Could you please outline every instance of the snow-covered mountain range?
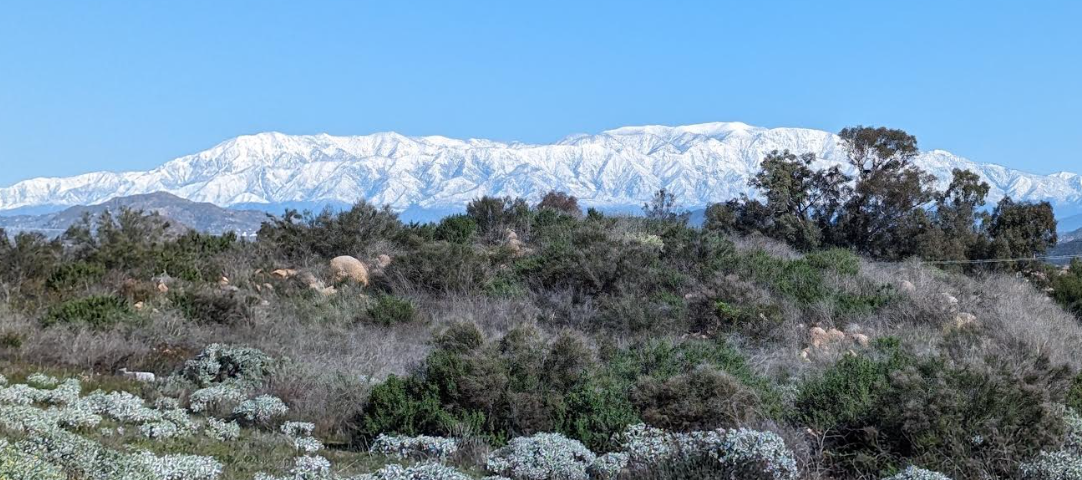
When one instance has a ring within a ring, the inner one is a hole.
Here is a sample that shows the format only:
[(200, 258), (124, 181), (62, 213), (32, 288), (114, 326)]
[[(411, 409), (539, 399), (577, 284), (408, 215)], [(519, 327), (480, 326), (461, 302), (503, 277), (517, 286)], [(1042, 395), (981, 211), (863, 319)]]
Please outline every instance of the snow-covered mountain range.
[[(301, 135), (266, 133), (236, 137), (199, 153), (178, 158), (147, 172), (98, 172), (63, 178), (35, 178), (0, 189), (0, 212), (94, 204), (116, 197), (163, 191), (191, 200), (229, 207), (290, 204), (349, 203), (362, 199), (400, 209), (456, 210), (480, 195), (518, 196), (536, 199), (549, 190), (566, 191), (580, 198), (581, 204), (609, 209), (635, 209), (662, 187), (674, 192), (684, 207), (697, 208), (743, 194), (755, 194), (747, 185), (765, 155), (773, 149), (815, 153), (823, 165), (843, 162), (844, 154), (834, 133), (800, 128), (760, 128), (736, 122), (678, 126), (643, 126), (618, 128), (593, 135), (574, 135), (552, 144), (529, 144), (478, 139), (461, 140), (438, 136), (408, 137), (393, 132), (359, 136)], [(1072, 173), (1038, 175), (991, 164), (977, 163), (941, 150), (922, 152), (916, 163), (945, 182), (954, 167), (977, 171), (991, 186), (990, 202), (1007, 195), (1019, 200), (1051, 200), (1060, 216), (1082, 213), (1082, 176)]]

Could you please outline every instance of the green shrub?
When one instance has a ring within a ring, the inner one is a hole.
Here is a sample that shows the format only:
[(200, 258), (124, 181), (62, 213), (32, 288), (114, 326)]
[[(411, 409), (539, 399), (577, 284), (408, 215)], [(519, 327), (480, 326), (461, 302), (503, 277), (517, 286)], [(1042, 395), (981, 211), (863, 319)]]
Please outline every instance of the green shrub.
[(16, 332), (6, 332), (0, 336), (0, 348), (16, 350), (22, 347), (23, 341), (22, 336)]
[(654, 427), (678, 431), (701, 431), (735, 427), (757, 419), (759, 400), (755, 392), (731, 374), (704, 365), (690, 372), (662, 380), (648, 377), (641, 378), (631, 393), (631, 399), (644, 422)]
[(824, 284), (820, 269), (815, 267), (807, 259), (789, 260), (773, 257), (762, 251), (757, 251), (742, 259), (741, 268), (747, 270), (756, 281), (781, 294), (805, 304), (814, 303), (826, 297), (828, 292)]
[(118, 323), (132, 316), (132, 312), (127, 302), (120, 298), (110, 295), (95, 295), (71, 300), (50, 307), (40, 321), (46, 327), (61, 323), (84, 323), (94, 328), (105, 328)]
[(878, 342), (876, 354), (845, 357), (820, 377), (802, 385), (795, 403), (797, 421), (811, 427), (825, 441), (827, 457), (836, 468), (854, 475), (895, 471), (906, 464), (917, 464), (958, 477), (1012, 478), (1018, 464), (1048, 446), (1059, 444), (1064, 422), (1056, 410), (1053, 394), (1062, 380), (1062, 369), (1050, 366), (1046, 360), (1037, 358), (1025, 365), (1005, 365), (991, 359), (988, 367), (981, 368), (952, 365), (936, 358), (917, 358), (903, 352), (895, 345)]
[(169, 298), (175, 308), (186, 318), (198, 323), (206, 323), (230, 325), (248, 321), (252, 318), (251, 303), (255, 301), (255, 297), (248, 297), (239, 292), (223, 292), (199, 288), (170, 291)]
[(491, 270), (489, 260), (481, 253), (471, 246), (445, 242), (425, 243), (397, 259), (387, 268), (387, 275), (396, 281), (413, 285), (432, 292), (474, 292), (484, 286)]
[(546, 342), (534, 329), (514, 328), (497, 342), (483, 343), (475, 327), (459, 324), (433, 339), (435, 349), (416, 373), (404, 379), (389, 380), (377, 386), (359, 417), (353, 437), (355, 443), (363, 444), (379, 433), (447, 435), (455, 428), (465, 428), (498, 444), (514, 436), (543, 432), (559, 432), (580, 437), (596, 445), (607, 443), (611, 435), (637, 419), (631, 410), (624, 387), (614, 391), (593, 376), (597, 366), (580, 338), (564, 334)]
[(105, 275), (106, 271), (104, 265), (80, 261), (75, 262), (60, 264), (53, 272), (46, 281), (46, 286), (53, 290), (65, 290), (78, 287), (86, 288), (99, 281)]
[(1078, 373), (1073, 380), (1066, 397), (1066, 405), (1078, 412), (1082, 412), (1082, 373)]
[(691, 327), (693, 331), (700, 332), (712, 336), (720, 332), (738, 331), (748, 333), (751, 338), (765, 338), (767, 334), (775, 328), (781, 325), (784, 318), (779, 307), (771, 304), (752, 304), (709, 298), (703, 298), (691, 306)]
[(618, 331), (637, 333), (649, 331), (666, 331), (676, 325), (681, 325), (686, 316), (686, 307), (682, 299), (668, 292), (662, 292), (645, 298), (633, 295), (621, 295), (603, 296), (597, 301), (600, 311), (599, 322), (585, 327), (601, 328)]
[(388, 206), (378, 207), (361, 200), (345, 211), (336, 212), (328, 207), (318, 214), (288, 210), (279, 218), (270, 219), (262, 225), (258, 233), (258, 243), (289, 259), (302, 259), (312, 256), (328, 259), (341, 255), (359, 255), (370, 245), (379, 241), (396, 241), (404, 228), (397, 215)]
[(470, 202), (467, 206), (466, 215), (475, 221), (480, 234), (492, 238), (501, 237), (506, 229), (510, 229), (520, 233), (529, 225), (532, 212), (524, 199), (507, 197), (501, 198), (485, 196)]
[(1052, 297), (1066, 309), (1082, 319), (1082, 260), (1076, 259), (1072, 261), (1069, 269), (1066, 273), (1052, 276), (1051, 283), (1052, 293)]
[(810, 266), (819, 270), (830, 270), (845, 275), (854, 276), (858, 274), (860, 269), (860, 261), (857, 255), (848, 250), (837, 248), (824, 250), (809, 253), (804, 258)]
[(399, 298), (392, 295), (382, 294), (376, 296), (367, 309), (368, 318), (374, 323), (386, 326), (412, 322), (416, 317), (416, 312), (413, 303), (408, 300)]
[(444, 217), (435, 228), (433, 235), (435, 240), (461, 244), (467, 244), (472, 242), (476, 235), (478, 227), (476, 221), (472, 218), (462, 214)]

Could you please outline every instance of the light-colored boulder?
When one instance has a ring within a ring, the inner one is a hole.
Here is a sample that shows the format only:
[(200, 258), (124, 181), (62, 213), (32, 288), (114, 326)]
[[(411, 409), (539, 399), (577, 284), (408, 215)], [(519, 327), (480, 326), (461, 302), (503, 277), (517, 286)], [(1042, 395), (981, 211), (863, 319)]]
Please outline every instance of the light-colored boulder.
[(826, 335), (827, 341), (832, 343), (844, 340), (846, 337), (845, 333), (835, 328), (830, 328), (832, 329), (827, 330)]
[(168, 286), (164, 283), (158, 283), (156, 287), (159, 292), (164, 294), (168, 292), (169, 290)]
[(822, 346), (826, 341), (827, 336), (826, 331), (822, 328), (817, 326), (809, 329), (809, 342), (813, 347), (818, 348)]
[(379, 254), (376, 259), (375, 266), (380, 269), (384, 269), (388, 267), (391, 263), (392, 259), (389, 255), (385, 254)]
[(368, 270), (361, 261), (351, 256), (340, 256), (330, 260), (330, 268), (332, 276), (335, 282), (351, 281), (362, 285), (367, 286), (369, 282), (369, 277)]
[(870, 341), (869, 336), (859, 333), (855, 333), (850, 335), (850, 337), (854, 342), (863, 347), (869, 346)]
[(900, 284), (900, 290), (905, 293), (916, 293), (916, 286), (911, 282), (907, 280), (903, 280)]
[(953, 328), (960, 329), (969, 328), (977, 325), (977, 319), (975, 315), (967, 312), (962, 312), (955, 315), (953, 321)]
[(809, 329), (809, 343), (813, 349), (828, 350), (841, 343), (845, 342), (847, 338), (853, 338), (837, 328), (824, 329), (820, 327), (813, 327)]
[(294, 277), (304, 285), (311, 287), (317, 286), (322, 287), (323, 283), (313, 274), (310, 272), (300, 272)]
[(271, 272), (272, 276), (282, 279), (287, 279), (292, 277), (298, 274), (298, 271), (294, 269), (277, 269)]
[(958, 306), (959, 300), (955, 297), (948, 293), (944, 292), (940, 295), (942, 295), (943, 300), (949, 308), (954, 308)]

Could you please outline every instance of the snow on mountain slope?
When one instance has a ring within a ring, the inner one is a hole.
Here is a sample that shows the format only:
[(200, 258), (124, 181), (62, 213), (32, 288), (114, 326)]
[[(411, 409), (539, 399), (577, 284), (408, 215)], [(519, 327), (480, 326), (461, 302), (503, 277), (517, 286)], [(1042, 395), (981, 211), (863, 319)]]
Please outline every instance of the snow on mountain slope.
[[(66, 178), (35, 178), (0, 190), (0, 210), (50, 205), (59, 206), (100, 203), (113, 197), (164, 191), (186, 199), (224, 206), (300, 202), (352, 202), (361, 199), (398, 208), (459, 208), (480, 195), (521, 196), (535, 199), (551, 189), (569, 191), (585, 205), (612, 208), (637, 207), (662, 186), (674, 192), (685, 207), (696, 208), (754, 191), (746, 185), (766, 154), (774, 149), (816, 153), (821, 165), (843, 162), (843, 152), (835, 135), (823, 131), (795, 128), (760, 128), (737, 122), (679, 126), (642, 126), (617, 128), (594, 135), (573, 135), (553, 144), (508, 143), (479, 139), (460, 140), (437, 136), (407, 137), (393, 132), (363, 136), (337, 137), (324, 134), (297, 136), (274, 133), (240, 136), (196, 154), (180, 157), (148, 172), (92, 173)], [(989, 164), (979, 164), (941, 150), (923, 152), (915, 163), (947, 182), (952, 168), (968, 168), (980, 174), (992, 187), (991, 202), (1007, 195), (1020, 200), (1049, 200), (1063, 213), (1082, 212), (1082, 176), (1071, 173), (1038, 175)]]

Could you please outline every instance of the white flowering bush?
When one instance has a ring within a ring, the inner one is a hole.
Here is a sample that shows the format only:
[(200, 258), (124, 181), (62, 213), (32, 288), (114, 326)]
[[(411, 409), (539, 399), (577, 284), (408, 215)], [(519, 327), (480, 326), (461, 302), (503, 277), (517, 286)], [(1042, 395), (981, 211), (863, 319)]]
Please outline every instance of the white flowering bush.
[(138, 462), (146, 466), (156, 479), (161, 480), (215, 480), (222, 474), (223, 465), (211, 457), (192, 455), (167, 455), (158, 457), (148, 452), (142, 452), (133, 456)]
[(1020, 472), (1022, 480), (1082, 480), (1082, 456), (1068, 451), (1061, 450), (1054, 452), (1041, 452), (1035, 459), (1020, 465)]
[(542, 433), (527, 437), (519, 437), (512, 440), (504, 447), (492, 453), (487, 460), (486, 467), (490, 472), (506, 476), (515, 480), (544, 480), (556, 478), (567, 480), (584, 480), (588, 478), (586, 470), (595, 460), (595, 455), (580, 442), (555, 433)]
[(331, 465), (329, 461), (323, 457), (308, 455), (294, 458), (295, 465), (290, 471), (288, 476), (282, 477), (277, 477), (262, 473), (257, 473), (253, 480), (334, 480), (335, 478), (331, 472)]
[(308, 453), (314, 453), (324, 448), (322, 442), (315, 438), (311, 437), (293, 437), (291, 440), (295, 449)]
[(102, 417), (86, 408), (73, 406), (55, 409), (56, 421), (58, 426), (74, 430), (88, 430), (96, 427), (102, 422)]
[(746, 479), (781, 480), (791, 480), (796, 478), (798, 473), (796, 462), (792, 453), (781, 438), (772, 432), (761, 432), (743, 428), (724, 432), (720, 444), (708, 446), (710, 457), (719, 462), (731, 477)]
[[(416, 465), (407, 467), (395, 464), (390, 464), (373, 473), (354, 477), (349, 480), (471, 480), (471, 477), (451, 467), (435, 463)], [(490, 480), (494, 477), (485, 477)]]
[(234, 408), (248, 397), (248, 393), (245, 389), (229, 384), (221, 384), (200, 389), (193, 392), (189, 397), (189, 409), (193, 412), (205, 412), (225, 409), (225, 410)]
[(161, 416), (163, 420), (172, 423), (176, 426), (178, 435), (185, 436), (189, 436), (194, 434), (199, 430), (199, 425), (191, 418), (186, 410), (179, 408), (167, 410), (161, 410)]
[(77, 379), (67, 379), (57, 385), (49, 392), (45, 402), (58, 405), (66, 405), (75, 403), (79, 400), (82, 390), (81, 382)]
[(27, 405), (0, 405), (0, 427), (7, 430), (24, 433), (45, 431), (50, 430), (55, 428), (58, 422), (58, 416), (56, 411), (47, 411)]
[(158, 421), (162, 419), (161, 412), (146, 406), (143, 399), (130, 393), (121, 391), (106, 393), (98, 390), (76, 401), (76, 407), (86, 409), (100, 415), (106, 416), (125, 423), (142, 423)]
[(288, 412), (288, 408), (283, 401), (274, 396), (266, 395), (262, 395), (255, 398), (247, 400), (238, 405), (233, 411), (234, 415), (249, 422), (267, 425), (277, 418), (283, 416)]
[(0, 479), (21, 480), (66, 480), (67, 476), (63, 472), (61, 468), (29, 453), (25, 452), (4, 440), (0, 438)]
[(1063, 449), (1067, 451), (1082, 455), (1082, 417), (1078, 413), (1067, 407), (1064, 417), (1066, 431)]
[(588, 476), (593, 480), (615, 480), (626, 467), (628, 462), (628, 454), (620, 452), (615, 452), (598, 456), (592, 464), (587, 469)]
[(458, 448), (457, 440), (448, 438), (429, 436), (395, 436), (380, 434), (370, 447), (370, 453), (377, 453), (402, 459), (432, 459), (443, 460), (457, 452)]
[(0, 404), (27, 405), (44, 402), (51, 397), (51, 391), (36, 388), (23, 384), (15, 384), (10, 386), (0, 389)]
[(59, 385), (60, 381), (56, 378), (42, 373), (35, 373), (28, 376), (26, 380), (27, 384), (33, 387), (45, 389), (49, 389), (54, 388)]
[(157, 398), (154, 402), (154, 408), (161, 410), (173, 410), (181, 408), (181, 404), (178, 399), (166, 396), (162, 396)]
[(261, 382), (273, 369), (273, 359), (258, 349), (218, 344), (210, 344), (196, 357), (187, 361), (182, 371), (182, 376), (199, 387), (206, 387), (213, 384), (226, 382), (255, 383)]
[(16, 447), (29, 454), (61, 467), (69, 477), (84, 480), (159, 480), (149, 467), (133, 455), (125, 454), (108, 449), (97, 443), (75, 434), (57, 429), (45, 432), (39, 432), (23, 441), (17, 442)]
[(927, 470), (913, 466), (909, 466), (903, 471), (893, 476), (885, 478), (884, 480), (951, 480), (949, 476), (936, 472)]
[(207, 422), (204, 431), (207, 436), (219, 441), (234, 441), (240, 437), (240, 425), (235, 421), (226, 421), (213, 418), (207, 418)]
[(627, 427), (624, 432), (616, 435), (615, 441), (628, 456), (629, 463), (635, 468), (648, 467), (659, 463), (674, 460), (684, 449), (683, 444), (688, 442), (681, 442), (681, 435), (671, 433), (643, 424), (635, 424)]
[(172, 422), (162, 420), (160, 421), (145, 423), (139, 426), (139, 430), (142, 435), (151, 439), (167, 439), (175, 437), (179, 435), (178, 427)]
[(662, 464), (681, 462), (704, 462), (712, 464), (727, 476), (745, 479), (787, 480), (796, 478), (798, 471), (795, 458), (782, 439), (773, 433), (756, 431), (747, 429), (723, 430), (683, 433), (674, 433), (641, 424), (629, 426), (624, 432), (616, 436), (616, 441), (628, 456), (628, 467), (637, 470), (647, 470)]
[(0, 374), (0, 387), (5, 386), (8, 384), (8, 380), (5, 375)]
[(287, 421), (280, 426), (280, 430), (284, 435), (295, 438), (298, 437), (306, 437), (311, 436), (315, 428), (315, 424), (308, 422)]

